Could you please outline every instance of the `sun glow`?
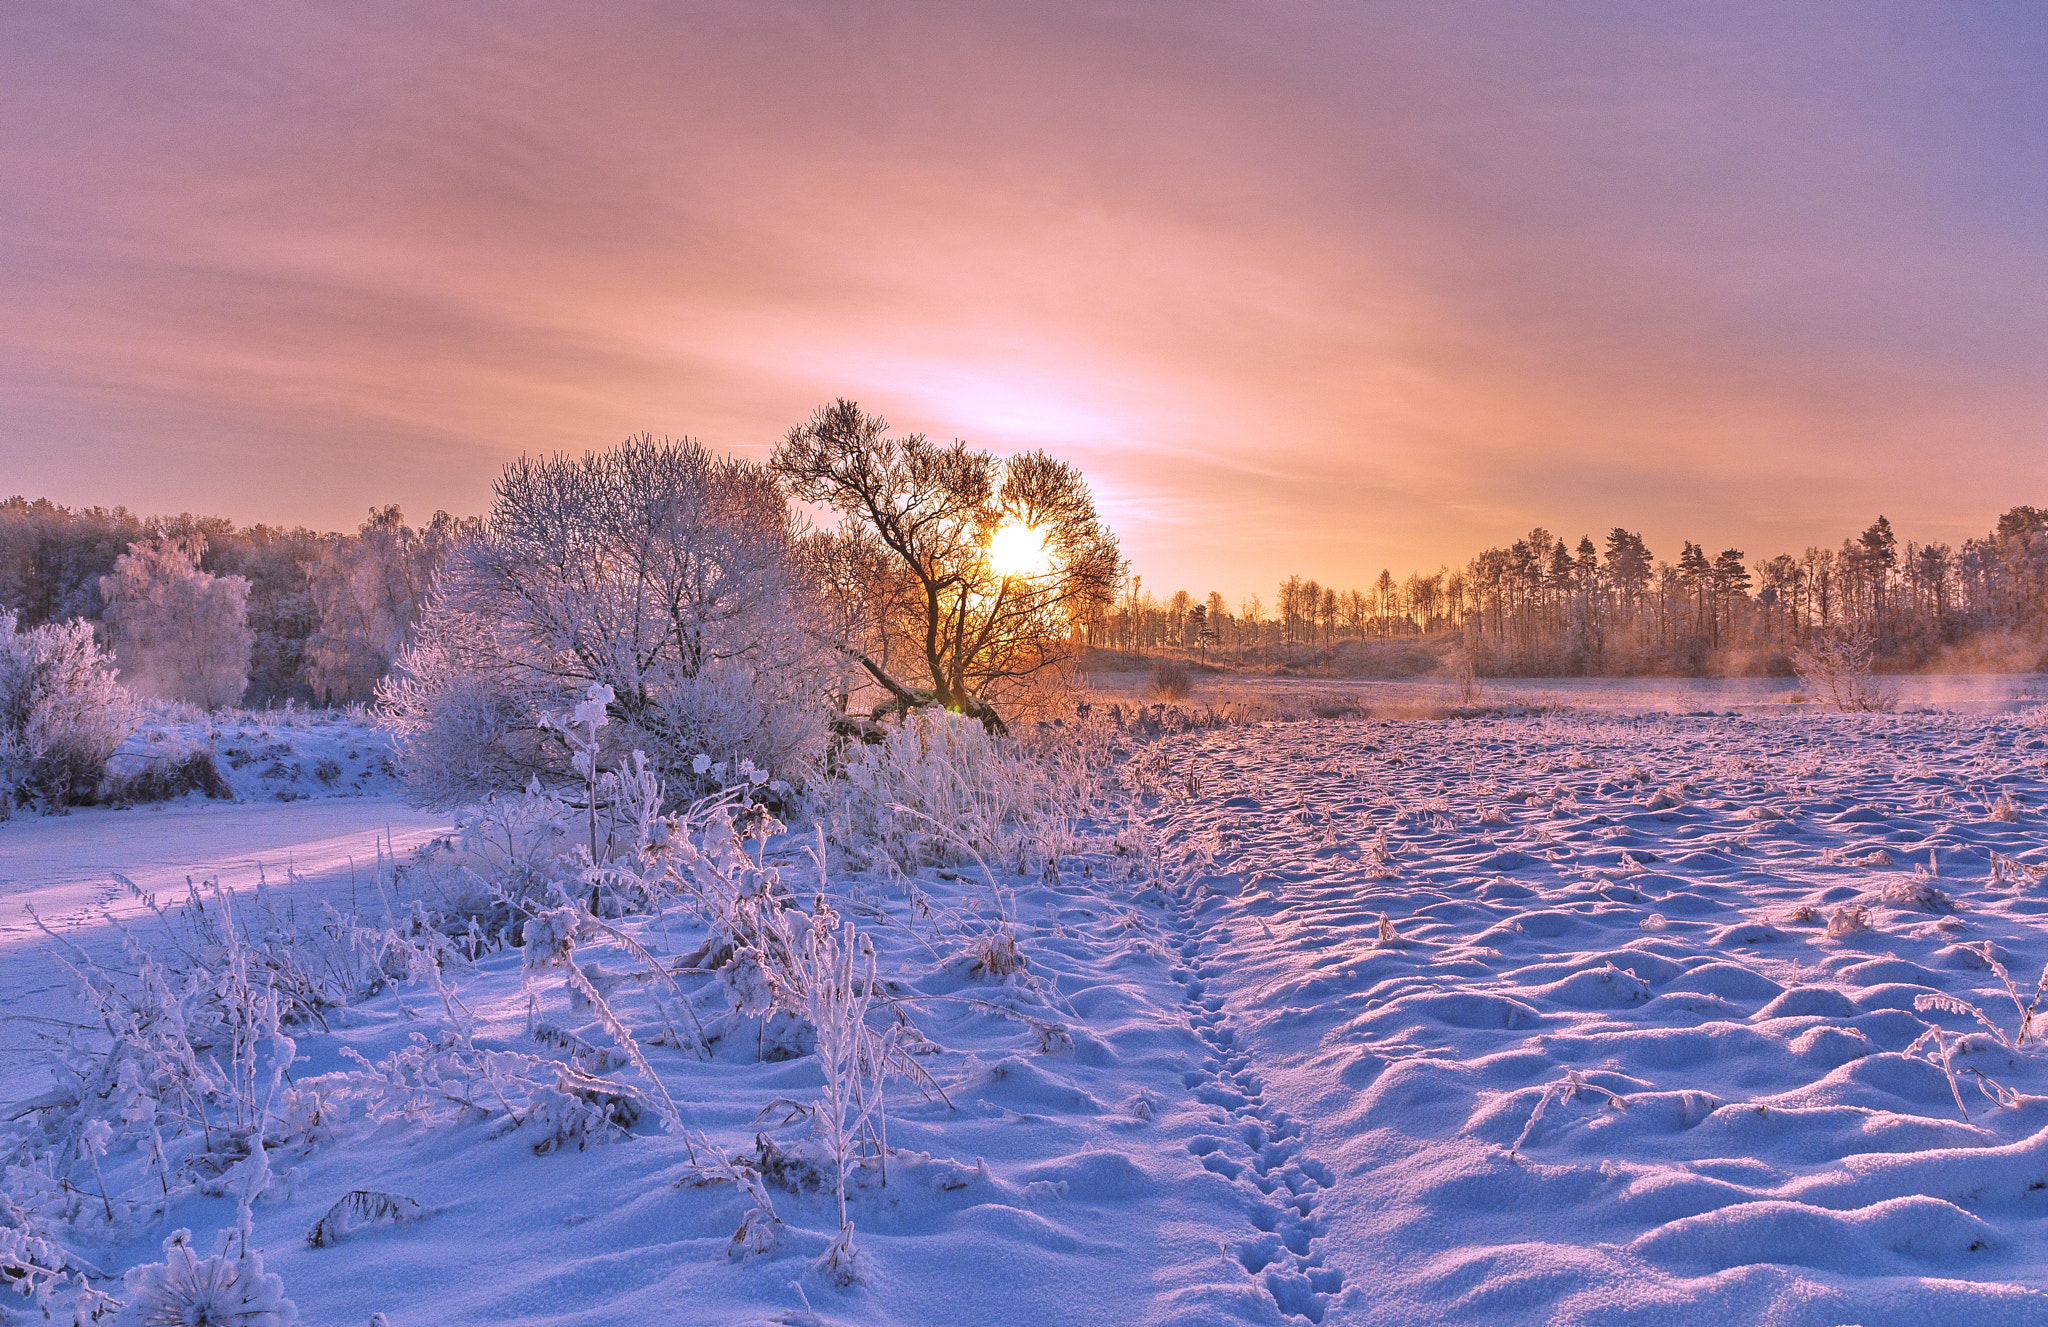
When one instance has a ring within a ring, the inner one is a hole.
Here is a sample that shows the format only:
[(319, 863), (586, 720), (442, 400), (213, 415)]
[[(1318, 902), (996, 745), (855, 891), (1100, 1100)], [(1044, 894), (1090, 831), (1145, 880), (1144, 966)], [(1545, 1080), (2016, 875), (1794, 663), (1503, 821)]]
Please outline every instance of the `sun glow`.
[(998, 576), (1028, 578), (1043, 575), (1051, 570), (1050, 559), (1043, 532), (1013, 517), (1004, 521), (992, 534), (989, 547), (989, 562), (992, 569)]

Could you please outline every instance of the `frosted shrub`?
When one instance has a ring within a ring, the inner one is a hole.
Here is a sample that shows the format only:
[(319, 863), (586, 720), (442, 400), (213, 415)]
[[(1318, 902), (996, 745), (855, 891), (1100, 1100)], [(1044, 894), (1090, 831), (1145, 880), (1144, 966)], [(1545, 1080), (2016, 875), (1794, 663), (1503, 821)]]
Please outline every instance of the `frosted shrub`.
[(1150, 692), (1162, 700), (1177, 701), (1185, 699), (1193, 692), (1193, 682), (1191, 672), (1186, 663), (1181, 660), (1166, 658), (1155, 661), (1149, 671), (1147, 681)]
[(1864, 630), (1831, 629), (1793, 652), (1793, 662), (1802, 686), (1839, 712), (1882, 712), (1897, 708), (1897, 690), (1877, 678), (1873, 670), (1876, 648), (1874, 637)]
[(823, 751), (826, 718), (819, 681), (828, 675), (809, 632), (808, 585), (797, 569), (789, 514), (779, 488), (758, 466), (715, 458), (698, 445), (641, 439), (579, 460), (521, 458), (502, 472), (489, 521), (453, 546), (412, 642), (379, 692), (395, 736), (399, 766), (420, 801), (449, 806), (538, 780), (550, 790), (578, 782), (571, 746), (541, 716), (571, 710), (599, 683), (613, 691), (601, 763), (608, 769), (636, 748), (678, 792), (697, 783), (686, 765), (699, 753), (719, 762), (746, 760), (782, 779), (800, 780)]
[(82, 621), (49, 624), (19, 633), (13, 615), (0, 613), (0, 817), (16, 804), (36, 803), (57, 807), (90, 799), (101, 780), (108, 761), (137, 724), (137, 715), (126, 690), (118, 684), (111, 660), (94, 643), (90, 625)]
[(399, 876), (428, 898), (445, 931), (474, 924), (485, 947), (521, 943), (522, 922), (565, 889), (577, 889), (586, 861), (572, 832), (573, 809), (553, 797), (538, 793), (493, 797), (458, 814), (453, 835), (430, 844), (399, 869)]

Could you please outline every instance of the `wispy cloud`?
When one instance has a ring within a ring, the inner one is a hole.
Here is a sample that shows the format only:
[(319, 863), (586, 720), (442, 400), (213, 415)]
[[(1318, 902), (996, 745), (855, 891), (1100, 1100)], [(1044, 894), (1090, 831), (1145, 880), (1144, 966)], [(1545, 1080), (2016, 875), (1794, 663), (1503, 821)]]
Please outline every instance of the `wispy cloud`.
[(1884, 509), (1908, 537), (1958, 538), (2048, 487), (2048, 94), (2038, 75), (2048, 21), (2026, 8), (1379, 4), (784, 7), (654, 4), (575, 9), (543, 4), (457, 7), (15, 6), (0, 12), (1, 119), (0, 226), (0, 442), (9, 486), (59, 497), (348, 526), (372, 503), (477, 510), (498, 460), (523, 450), (584, 449), (648, 428), (758, 452), (822, 401), (848, 394), (906, 427), (1008, 450), (1043, 446), (1086, 467), (1150, 583), (1242, 594), (1294, 569), (1342, 584), (1458, 558), (1540, 523), (1574, 534), (1627, 522), (1662, 547), (1690, 537), (1767, 553), (1834, 536)]

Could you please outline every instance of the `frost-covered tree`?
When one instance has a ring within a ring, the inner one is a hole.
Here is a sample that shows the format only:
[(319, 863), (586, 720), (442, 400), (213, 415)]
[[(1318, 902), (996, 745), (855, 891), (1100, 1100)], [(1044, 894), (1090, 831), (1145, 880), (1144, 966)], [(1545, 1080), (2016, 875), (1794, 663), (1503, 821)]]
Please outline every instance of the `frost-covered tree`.
[(246, 618), (250, 583), (241, 576), (217, 576), (201, 570), (200, 561), (208, 546), (203, 536), (162, 536), (133, 544), (116, 562), (113, 574), (101, 578), (105, 622), (126, 686), (140, 693), (217, 708), (237, 702), (247, 687), (253, 637)]
[(1077, 470), (1038, 451), (1001, 459), (958, 442), (941, 446), (917, 434), (889, 438), (887, 421), (842, 398), (790, 433), (771, 464), (798, 498), (830, 506), (844, 517), (841, 537), (867, 547), (907, 576), (913, 588), (905, 616), (876, 624), (876, 632), (892, 635), (914, 670), (895, 676), (878, 661), (879, 644), (839, 642), (888, 694), (881, 711), (933, 705), (968, 714), (995, 732), (1004, 727), (997, 708), (1008, 688), (1070, 657), (1079, 623), (1114, 599), (1125, 566), (1115, 538), (1100, 521), (1087, 485)]
[(698, 754), (720, 761), (744, 758), (781, 777), (800, 777), (825, 737), (822, 694), (830, 677), (805, 626), (817, 618), (785, 499), (772, 477), (754, 463), (716, 457), (698, 444), (641, 437), (610, 451), (577, 457), (521, 458), (504, 467), (489, 518), (454, 544), (410, 643), (379, 692), (396, 737), (401, 767), (420, 801), (446, 805), (538, 778), (550, 786), (573, 783), (572, 753), (560, 729), (542, 720), (568, 713), (594, 682), (612, 689), (606, 756), (642, 749), (673, 788), (688, 786)]
[(14, 615), (0, 612), (0, 800), (0, 817), (12, 805), (36, 802), (58, 807), (89, 798), (102, 777), (107, 761), (134, 728), (135, 716), (128, 694), (116, 679), (113, 663), (96, 644), (90, 624), (82, 620), (46, 624), (18, 633)]
[(306, 680), (317, 700), (331, 704), (370, 700), (407, 642), (432, 590), (436, 571), (463, 524), (441, 511), (424, 530), (406, 526), (400, 508), (393, 505), (372, 512), (355, 537), (332, 540), (306, 567), (307, 579), (320, 625), (305, 642)]

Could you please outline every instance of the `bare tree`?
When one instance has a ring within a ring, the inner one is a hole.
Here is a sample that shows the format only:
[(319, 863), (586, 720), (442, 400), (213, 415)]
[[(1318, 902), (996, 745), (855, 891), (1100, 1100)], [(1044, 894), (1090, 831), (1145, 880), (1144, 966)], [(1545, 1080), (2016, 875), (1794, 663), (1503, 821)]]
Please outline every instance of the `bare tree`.
[(935, 704), (967, 714), (997, 733), (1005, 727), (996, 707), (1007, 688), (1069, 658), (1079, 621), (1114, 600), (1125, 565), (1115, 539), (1100, 521), (1087, 486), (1077, 470), (1039, 451), (1004, 460), (957, 442), (943, 447), (918, 435), (890, 438), (886, 421), (842, 398), (791, 432), (771, 464), (798, 498), (828, 505), (844, 517), (840, 538), (884, 552), (910, 578), (915, 590), (906, 612), (880, 626), (881, 637), (897, 636), (921, 666), (920, 686), (900, 679), (875, 657), (883, 643), (874, 639), (835, 643), (889, 694), (875, 716)]
[(815, 614), (786, 503), (774, 479), (759, 465), (714, 456), (693, 441), (669, 442), (642, 436), (606, 453), (512, 461), (499, 477), (491, 517), (453, 549), (417, 633), (380, 693), (397, 736), (402, 766), (421, 801), (446, 804), (538, 777), (547, 783), (570, 781), (571, 751), (543, 716), (567, 712), (594, 682), (611, 688), (608, 760), (630, 748), (642, 749), (677, 789), (691, 784), (698, 755), (716, 762), (743, 758), (768, 771), (799, 777), (824, 737), (817, 651), (802, 625)]

